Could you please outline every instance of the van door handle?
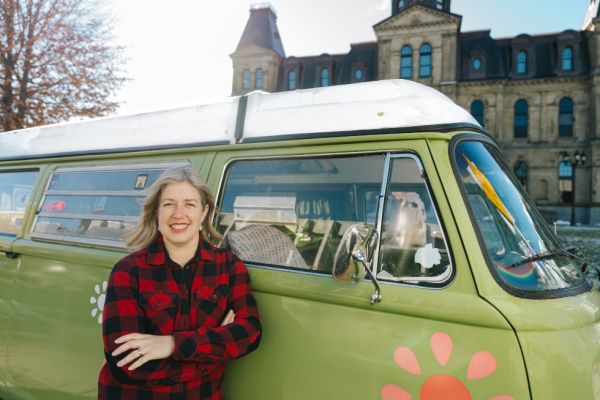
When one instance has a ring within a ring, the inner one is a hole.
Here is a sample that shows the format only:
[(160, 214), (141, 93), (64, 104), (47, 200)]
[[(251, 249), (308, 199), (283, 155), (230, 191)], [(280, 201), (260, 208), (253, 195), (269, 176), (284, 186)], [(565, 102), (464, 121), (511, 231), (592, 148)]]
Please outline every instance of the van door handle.
[(10, 252), (6, 252), (5, 255), (7, 258), (14, 259), (18, 257), (19, 253), (12, 252), (8, 251)]

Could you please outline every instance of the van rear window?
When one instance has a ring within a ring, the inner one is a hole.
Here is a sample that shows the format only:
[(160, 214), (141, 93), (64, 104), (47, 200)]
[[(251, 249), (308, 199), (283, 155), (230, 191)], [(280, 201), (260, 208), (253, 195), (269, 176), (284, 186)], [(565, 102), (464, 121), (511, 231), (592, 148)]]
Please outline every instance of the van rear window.
[(13, 171), (9, 172), (0, 172), (0, 234), (17, 235), (21, 230), (23, 223), (26, 209), (30, 202), (31, 195), (38, 171)]
[(138, 220), (141, 209), (141, 204), (147, 193), (148, 188), (154, 183), (164, 170), (175, 165), (171, 164), (149, 165), (139, 165), (99, 167), (63, 168), (57, 169), (51, 176), (36, 218), (31, 236), (37, 239), (114, 247), (126, 247), (123, 238), (124, 234), (134, 227)]

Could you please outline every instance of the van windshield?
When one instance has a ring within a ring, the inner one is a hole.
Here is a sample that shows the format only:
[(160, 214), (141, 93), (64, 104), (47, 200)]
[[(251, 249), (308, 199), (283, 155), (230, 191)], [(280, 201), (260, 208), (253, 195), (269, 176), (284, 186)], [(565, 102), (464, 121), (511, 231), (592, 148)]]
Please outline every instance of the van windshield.
[(564, 289), (579, 285), (585, 282), (585, 275), (581, 272), (583, 262), (561, 249), (559, 242), (546, 223), (534, 209), (534, 205), (520, 184), (515, 181), (503, 163), (497, 161), (501, 159), (499, 152), (492, 146), (481, 142), (471, 141), (462, 141), (455, 148), (455, 162), (477, 226), (492, 264), (493, 274), (509, 287), (521, 291), (537, 292)]

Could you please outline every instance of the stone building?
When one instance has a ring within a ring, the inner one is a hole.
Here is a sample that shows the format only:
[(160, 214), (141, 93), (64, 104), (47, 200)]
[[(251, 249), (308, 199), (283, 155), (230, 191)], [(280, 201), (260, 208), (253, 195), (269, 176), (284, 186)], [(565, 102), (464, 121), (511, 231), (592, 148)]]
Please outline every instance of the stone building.
[(240, 95), (256, 89), (272, 92), (392, 78), (412, 79), (440, 90), (471, 112), (503, 147), (509, 164), (548, 219), (572, 221), (572, 210), (577, 223), (600, 225), (600, 0), (591, 0), (580, 31), (568, 30), (558, 33), (538, 35), (521, 34), (511, 38), (491, 38), (490, 30), (461, 32), (461, 16), (451, 12), (451, 0), (392, 0), (392, 16), (374, 25), (375, 42), (351, 44), (349, 53), (300, 57), (286, 56), (276, 22), (276, 14), (269, 5), (258, 5), (251, 8), (248, 22), (235, 52), (231, 54), (233, 65), (233, 95)]

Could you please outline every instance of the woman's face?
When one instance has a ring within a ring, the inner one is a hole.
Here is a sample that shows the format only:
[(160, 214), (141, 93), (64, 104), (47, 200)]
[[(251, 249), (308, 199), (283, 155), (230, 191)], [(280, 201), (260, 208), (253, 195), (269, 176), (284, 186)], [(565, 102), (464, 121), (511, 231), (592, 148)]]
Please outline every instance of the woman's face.
[(198, 190), (188, 182), (183, 182), (179, 183), (172, 183), (165, 186), (161, 194), (158, 209), (158, 228), (161, 233), (166, 244), (179, 247), (194, 243), (197, 241), (202, 222), (206, 217), (209, 207), (203, 207), (201, 196)]

